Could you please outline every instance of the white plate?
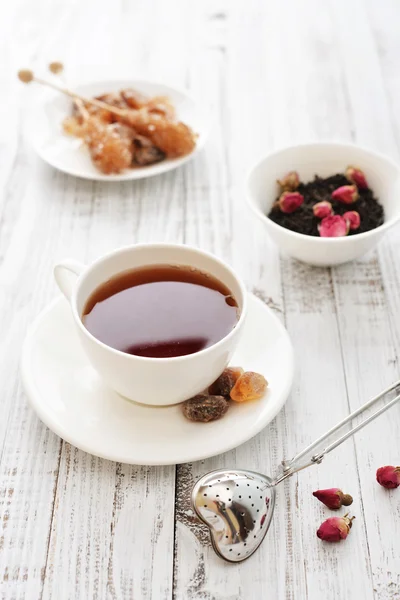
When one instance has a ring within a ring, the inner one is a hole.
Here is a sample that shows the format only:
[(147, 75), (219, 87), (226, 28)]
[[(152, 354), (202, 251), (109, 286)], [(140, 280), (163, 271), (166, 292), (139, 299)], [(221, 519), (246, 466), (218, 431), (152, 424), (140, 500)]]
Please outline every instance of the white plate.
[(199, 135), (195, 150), (188, 155), (181, 158), (166, 160), (154, 165), (133, 169), (129, 169), (118, 175), (105, 175), (99, 172), (92, 163), (87, 149), (82, 144), (80, 139), (64, 134), (62, 127), (63, 119), (71, 113), (71, 99), (60, 93), (53, 94), (52, 99), (38, 105), (33, 115), (30, 125), (30, 132), (32, 143), (39, 155), (52, 166), (66, 173), (86, 179), (112, 181), (134, 180), (156, 175), (174, 169), (192, 159), (204, 144), (208, 132), (208, 128), (205, 108), (183, 91), (164, 85), (147, 81), (120, 80), (118, 81), (103, 81), (74, 87), (74, 91), (86, 96), (90, 97), (131, 87), (149, 96), (155, 96), (164, 95), (169, 97), (175, 106), (178, 118), (189, 125)]
[(240, 343), (232, 363), (263, 374), (269, 382), (269, 387), (264, 397), (258, 401), (241, 404), (232, 402), (228, 413), (220, 420), (206, 424), (189, 422), (183, 415), (180, 406), (150, 407), (130, 402), (107, 388), (89, 363), (80, 345), (67, 301), (59, 298), (42, 312), (31, 328), (24, 343), (22, 358), (22, 379), (32, 406), (44, 423), (59, 436), (82, 450), (107, 459), (132, 464), (154, 465), (173, 464), (198, 460), (224, 452), (241, 444), (262, 430), (276, 415), (282, 407), (289, 393), (293, 377), (293, 349), (286, 330), (270, 309), (253, 295), (249, 295), (248, 316)]

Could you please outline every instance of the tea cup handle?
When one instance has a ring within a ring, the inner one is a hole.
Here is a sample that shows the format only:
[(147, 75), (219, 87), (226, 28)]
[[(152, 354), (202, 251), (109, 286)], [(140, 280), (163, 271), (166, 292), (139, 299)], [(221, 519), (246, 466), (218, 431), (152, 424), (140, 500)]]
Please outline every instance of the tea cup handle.
[(74, 285), (76, 280), (84, 269), (84, 265), (72, 259), (67, 259), (54, 266), (54, 277), (59, 288), (68, 301), (70, 301)]

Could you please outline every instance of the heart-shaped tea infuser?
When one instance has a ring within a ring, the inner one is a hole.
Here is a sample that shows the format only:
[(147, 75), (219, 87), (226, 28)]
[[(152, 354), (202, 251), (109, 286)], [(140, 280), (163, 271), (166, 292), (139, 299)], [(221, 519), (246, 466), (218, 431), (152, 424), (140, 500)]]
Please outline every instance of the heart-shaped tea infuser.
[[(321, 463), (325, 455), (334, 449), (362, 428), (391, 407), (400, 399), (400, 381), (394, 384), (348, 416), (289, 461), (283, 461), (279, 472), (275, 478), (269, 477), (252, 471), (235, 469), (229, 470), (223, 469), (210, 472), (199, 479), (193, 488), (191, 501), (194, 510), (199, 518), (209, 527), (213, 548), (220, 557), (230, 562), (238, 563), (251, 556), (261, 544), (269, 528), (274, 510), (277, 485), (295, 473), (309, 466)], [(359, 415), (363, 415), (380, 401), (384, 402), (383, 406), (326, 446), (320, 452), (310, 453), (324, 443), (335, 433)]]

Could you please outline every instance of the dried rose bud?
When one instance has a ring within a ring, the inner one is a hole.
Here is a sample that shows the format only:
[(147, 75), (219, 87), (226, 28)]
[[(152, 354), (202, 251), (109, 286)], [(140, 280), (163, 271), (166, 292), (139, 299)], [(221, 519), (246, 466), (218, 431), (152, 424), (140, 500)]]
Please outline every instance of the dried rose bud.
[(342, 237), (347, 235), (349, 230), (349, 223), (342, 216), (338, 215), (332, 215), (324, 218), (318, 226), (319, 233), (321, 237)]
[(333, 191), (331, 195), (333, 199), (345, 204), (352, 204), (357, 200), (359, 196), (357, 188), (355, 185), (346, 185), (340, 187)]
[(297, 189), (300, 183), (299, 175), (296, 171), (292, 171), (288, 173), (281, 179), (283, 180), (277, 180), (278, 184), (283, 188), (283, 190), (289, 191), (293, 191)]
[(280, 210), (285, 213), (293, 213), (296, 209), (300, 207), (304, 201), (304, 197), (298, 192), (285, 191), (281, 195), (278, 202)]
[(355, 517), (348, 518), (348, 513), (342, 517), (333, 517), (329, 518), (323, 522), (317, 531), (317, 536), (322, 540), (329, 542), (337, 542), (343, 539), (346, 539), (350, 530), (352, 526), (352, 522)]
[(389, 466), (385, 466), (378, 469), (376, 473), (376, 478), (378, 483), (387, 489), (394, 489), (400, 486), (400, 467)]
[(345, 177), (351, 182), (361, 189), (367, 189), (368, 186), (365, 175), (361, 169), (351, 166), (347, 166), (345, 173)]
[(344, 494), (341, 489), (337, 488), (329, 488), (331, 489), (319, 490), (313, 492), (313, 496), (319, 500), (329, 508), (333, 510), (339, 509), (342, 505), (347, 506), (351, 505), (353, 501), (352, 495)]
[(343, 218), (349, 223), (349, 227), (351, 230), (355, 230), (359, 228), (360, 226), (360, 216), (358, 212), (356, 211), (347, 211), (347, 212), (343, 214)]
[(333, 213), (332, 204), (328, 201), (323, 201), (316, 203), (313, 207), (313, 212), (315, 217), (322, 219), (329, 216), (333, 215)]

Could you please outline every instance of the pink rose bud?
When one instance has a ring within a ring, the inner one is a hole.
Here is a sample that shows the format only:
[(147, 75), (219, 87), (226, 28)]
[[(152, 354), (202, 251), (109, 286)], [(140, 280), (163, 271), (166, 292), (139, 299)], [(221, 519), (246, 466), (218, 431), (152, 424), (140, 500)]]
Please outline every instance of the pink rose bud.
[(328, 216), (333, 215), (333, 211), (331, 203), (328, 201), (323, 201), (316, 203), (313, 207), (313, 212), (315, 217), (323, 219), (324, 218)]
[(297, 189), (300, 183), (300, 181), (298, 173), (294, 171), (292, 171), (288, 173), (281, 179), (283, 180), (277, 180), (278, 184), (285, 190), (289, 191), (293, 191)]
[(346, 539), (350, 530), (352, 526), (352, 522), (355, 517), (349, 518), (347, 514), (343, 517), (332, 517), (323, 522), (319, 528), (317, 532), (317, 536), (322, 540), (329, 542), (337, 542), (343, 539)]
[(385, 466), (378, 469), (376, 475), (377, 482), (381, 485), (387, 489), (393, 489), (399, 487), (400, 483), (400, 467), (389, 466)]
[(281, 195), (278, 202), (280, 210), (285, 213), (293, 213), (297, 208), (301, 206), (305, 198), (298, 192), (285, 191)]
[(345, 172), (345, 177), (351, 182), (355, 184), (358, 188), (363, 189), (367, 189), (368, 185), (364, 174), (362, 170), (356, 167), (348, 166)]
[(350, 229), (353, 230), (357, 230), (360, 226), (360, 216), (358, 212), (356, 211), (347, 211), (347, 212), (343, 214), (343, 218), (347, 221), (348, 221)]
[(343, 493), (341, 489), (337, 488), (329, 488), (331, 489), (319, 490), (313, 492), (313, 496), (319, 500), (329, 508), (333, 510), (339, 509), (342, 505), (347, 506), (351, 505), (353, 501), (352, 496)]
[(320, 237), (342, 237), (347, 235), (349, 230), (349, 223), (342, 216), (338, 215), (332, 215), (324, 218), (318, 226)]
[(345, 204), (352, 204), (357, 200), (359, 196), (357, 188), (355, 185), (346, 185), (340, 187), (333, 191), (331, 195), (333, 199)]

